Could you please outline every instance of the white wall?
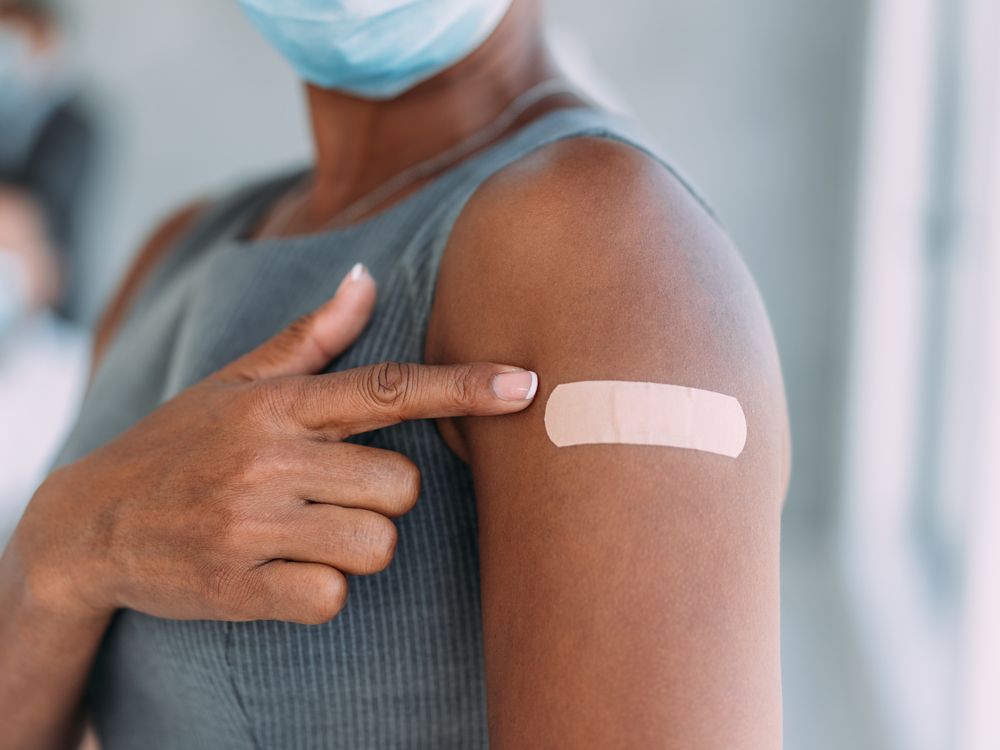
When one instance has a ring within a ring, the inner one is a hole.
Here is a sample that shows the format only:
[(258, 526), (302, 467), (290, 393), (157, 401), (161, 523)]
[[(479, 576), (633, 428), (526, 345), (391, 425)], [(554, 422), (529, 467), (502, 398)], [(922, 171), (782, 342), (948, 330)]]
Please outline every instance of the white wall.
[(867, 0), (697, 0), (619, 0), (614, 3), (574, 0), (548, 0), (553, 20), (587, 38), (598, 62), (663, 146), (708, 197), (744, 253), (760, 285), (775, 325), (787, 380), (794, 434), (794, 474), (786, 521), (792, 533), (804, 522), (815, 528), (827, 521), (836, 498), (850, 252), (852, 239), (856, 157)]
[[(236, 180), (285, 166), (308, 155), (308, 141), (300, 90), (293, 75), (246, 22), (233, 0), (206, 2), (202, 0), (70, 0), (66, 4), (77, 41), (82, 74), (104, 126), (105, 181), (99, 196), (102, 210), (94, 222), (91, 267), (97, 277), (98, 296), (105, 294), (143, 237), (165, 213), (207, 191), (222, 189)], [(91, 310), (101, 302), (93, 298), (87, 304)]]

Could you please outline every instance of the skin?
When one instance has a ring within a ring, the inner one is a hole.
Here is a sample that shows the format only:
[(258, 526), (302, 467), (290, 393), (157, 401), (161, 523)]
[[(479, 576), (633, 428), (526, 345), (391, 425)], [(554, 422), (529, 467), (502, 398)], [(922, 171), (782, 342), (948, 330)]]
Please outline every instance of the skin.
[[(416, 497), (416, 473), (407, 459), (381, 451), (362, 454), (337, 440), (348, 431), (409, 417), (438, 417), (442, 437), (472, 468), (476, 484), (491, 747), (777, 748), (781, 743), (778, 587), (780, 512), (788, 475), (788, 429), (779, 367), (766, 315), (747, 271), (725, 236), (667, 171), (629, 146), (577, 138), (538, 151), (492, 178), (465, 207), (445, 252), (425, 354), (427, 362), (446, 369), (386, 366), (336, 376), (308, 377), (361, 330), (375, 292), (368, 279), (278, 339), (171, 402), (107, 447), (54, 475), (39, 489), (0, 566), (0, 703), (18, 708), (0, 730), (5, 747), (65, 747), (76, 739), (81, 686), (112, 611), (124, 605), (164, 616), (319, 621), (334, 616), (344, 601), (343, 572), (381, 569), (395, 544), (387, 519), (406, 511)], [(535, 2), (518, 2), (492, 39), (459, 65), (392, 102), (365, 102), (330, 91), (308, 88), (316, 149), (316, 179), (278, 202), (254, 231), (258, 237), (305, 233), (328, 227), (338, 211), (408, 165), (433, 155), (490, 122), (520, 93), (555, 74), (542, 44)], [(645, 380), (695, 386), (738, 397), (749, 419), (748, 445), (740, 459), (662, 448), (619, 446), (554, 447), (544, 434), (544, 404), (556, 384), (585, 379)], [(473, 361), (516, 362), (540, 373), (536, 402), (497, 402), (490, 379), (508, 366), (452, 364)], [(173, 217), (139, 257), (150, 268), (198, 218), (196, 207)], [(145, 272), (140, 266), (102, 324), (103, 341), (112, 338)], [(526, 113), (517, 127), (577, 101), (558, 96)], [(288, 548), (300, 536), (310, 549)]]
[[(533, 407), (500, 423), (470, 418), (442, 423), (442, 433), (473, 468), (478, 512), (491, 748), (777, 748), (781, 743), (779, 624), (780, 513), (788, 476), (787, 421), (779, 367), (766, 315), (743, 263), (718, 227), (667, 171), (628, 146), (582, 138), (546, 149), (494, 177), (474, 198), (456, 227), (445, 255), (427, 350), (429, 361), (515, 356), (541, 374), (540, 390)], [(546, 436), (543, 406), (558, 383), (607, 379), (691, 385), (737, 397), (749, 418), (749, 443), (739, 459), (667, 448), (604, 445), (557, 449)]]

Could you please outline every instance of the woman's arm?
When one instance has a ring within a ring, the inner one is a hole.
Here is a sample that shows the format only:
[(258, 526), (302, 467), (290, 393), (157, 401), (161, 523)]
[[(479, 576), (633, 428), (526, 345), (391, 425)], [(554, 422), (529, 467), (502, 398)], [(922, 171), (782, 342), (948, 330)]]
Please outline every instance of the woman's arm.
[[(712, 221), (667, 171), (632, 148), (606, 141), (576, 139), (546, 149), (495, 177), (474, 197), (454, 230), (441, 272), (428, 346), (430, 361), (494, 358), (520, 360), (539, 373), (541, 385), (534, 405), (524, 413), (492, 421), (473, 418), (441, 425), (444, 434), (473, 466), (479, 509), (483, 604), (491, 746), (498, 748), (646, 747), (720, 750), (778, 748), (782, 742), (779, 648), (779, 519), (787, 480), (787, 422), (780, 370), (768, 322), (756, 291), (738, 256)], [(738, 459), (670, 448), (603, 445), (557, 448), (547, 437), (543, 419), (548, 398), (558, 384), (584, 380), (628, 380), (692, 386), (734, 396), (742, 403), (750, 426), (747, 447)]]
[[(57, 608), (29, 582), (27, 564), (12, 544), (0, 558), (0, 662), (3, 666), (0, 682), (0, 694), (4, 707), (4, 729), (0, 730), (0, 746), (18, 748), (72, 748), (79, 742), (82, 731), (82, 714), (81, 697), (85, 680), (110, 619), (110, 612), (98, 613), (88, 608), (71, 596), (62, 597)], [(60, 482), (56, 476), (39, 493), (34, 502), (45, 503), (42, 493), (66, 492), (76, 494), (75, 488), (54, 489)]]

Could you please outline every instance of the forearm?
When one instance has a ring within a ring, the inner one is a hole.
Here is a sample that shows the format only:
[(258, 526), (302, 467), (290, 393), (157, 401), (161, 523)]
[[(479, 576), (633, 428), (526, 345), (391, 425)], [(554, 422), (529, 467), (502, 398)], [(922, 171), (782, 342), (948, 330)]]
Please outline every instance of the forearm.
[(22, 749), (75, 747), (82, 728), (81, 700), (85, 681), (111, 615), (99, 615), (70, 605), (62, 606), (31, 577), (30, 563), (20, 551), (16, 535), (0, 559), (0, 665), (0, 703), (3, 707), (5, 720), (0, 727), (0, 747)]

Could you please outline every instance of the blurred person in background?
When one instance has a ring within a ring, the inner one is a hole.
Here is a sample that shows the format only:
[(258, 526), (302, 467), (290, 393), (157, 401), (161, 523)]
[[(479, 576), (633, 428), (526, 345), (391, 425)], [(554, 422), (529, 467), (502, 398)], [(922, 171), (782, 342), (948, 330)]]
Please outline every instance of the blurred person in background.
[(76, 85), (68, 59), (67, 45), (55, 14), (49, 5), (39, 0), (0, 0), (0, 188), (7, 197), (18, 195), (35, 206), (58, 269), (57, 287), (46, 304), (64, 318), (75, 319), (78, 274), (74, 273), (80, 247), (81, 216), (86, 203), (85, 195), (93, 168), (95, 142), (90, 119), (78, 99)]
[(77, 103), (57, 19), (49, 8), (37, 2), (0, 0), (0, 416), (0, 538), (5, 538), (52, 459), (59, 440), (63, 439), (83, 385), (87, 354), (82, 332), (73, 324), (80, 217), (91, 163), (93, 143), (87, 118)]
[[(788, 427), (781, 374), (767, 317), (748, 271), (709, 210), (630, 122), (594, 106), (559, 70), (547, 53), (536, 0), (242, 0), (249, 17), (306, 81), (315, 147), (315, 163), (182, 208), (153, 234), (102, 321), (95, 346), (96, 369), (81, 414), (52, 474), (35, 494), (0, 562), (0, 744), (26, 748), (70, 746), (88, 712), (105, 747), (525, 747), (778, 748), (782, 742), (778, 603), (780, 520), (789, 467)], [(544, 406), (559, 384), (583, 380), (624, 380), (693, 386), (738, 398), (750, 420), (746, 446), (738, 458), (670, 448), (599, 444), (559, 449), (546, 433)]]

